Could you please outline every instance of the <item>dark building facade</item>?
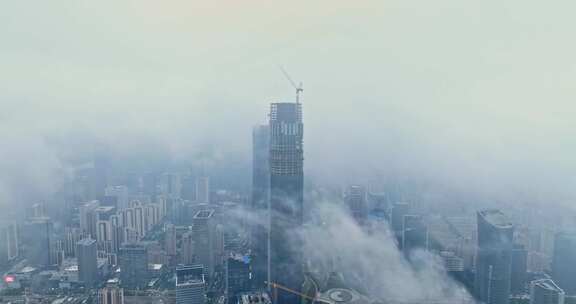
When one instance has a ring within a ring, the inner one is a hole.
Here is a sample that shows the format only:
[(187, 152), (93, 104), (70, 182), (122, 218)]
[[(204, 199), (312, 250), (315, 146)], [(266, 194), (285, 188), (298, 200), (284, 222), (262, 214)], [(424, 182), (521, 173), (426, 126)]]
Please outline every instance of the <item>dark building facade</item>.
[[(301, 103), (272, 103), (271, 107), (269, 124), (270, 132), (270, 195), (269, 216), (270, 220), (269, 253), (269, 281), (286, 287), (296, 291), (300, 290), (303, 281), (302, 258), (299, 246), (293, 238), (295, 230), (303, 225), (303, 129)], [(292, 293), (280, 290), (276, 293), (275, 303), (289, 304), (299, 302), (299, 297)]]
[(553, 257), (552, 268), (552, 273), (554, 281), (562, 288), (567, 295), (576, 295), (576, 232), (558, 232), (555, 237)]
[(22, 243), (24, 246), (24, 255), (29, 263), (37, 267), (45, 267), (50, 265), (51, 241), (53, 230), (53, 222), (47, 217), (40, 217), (38, 218), (33, 218), (27, 221), (22, 227)]
[(130, 289), (140, 289), (145, 287), (149, 278), (148, 267), (148, 257), (147, 248), (142, 244), (124, 244), (120, 249), (118, 258), (121, 271), (120, 274), (120, 278), (122, 287)]
[(565, 293), (562, 289), (555, 284), (553, 280), (547, 279), (542, 279), (531, 282), (530, 293), (530, 304), (564, 304)]
[(511, 264), (513, 235), (514, 227), (505, 215), (499, 210), (490, 209), (477, 212), (478, 238), (478, 248), (476, 266), (475, 289), (475, 294), (480, 302), (490, 304), (508, 304), (509, 302), (511, 279)]
[(94, 287), (98, 282), (97, 250), (97, 244), (95, 240), (91, 239), (82, 239), (77, 244), (77, 257), (79, 272), (79, 280), (84, 283), (88, 287)]
[(517, 295), (526, 293), (527, 270), (528, 252), (524, 246), (520, 245), (514, 245), (512, 252), (511, 278), (511, 290), (512, 294), (517, 294)]
[[(270, 184), (269, 151), (269, 145), (270, 137), (268, 125), (262, 125), (254, 128), (252, 133), (253, 145), (253, 160), (252, 183), (252, 208), (255, 215), (264, 218), (268, 216), (268, 200)], [(251, 247), (253, 255), (253, 265), (254, 283), (256, 287), (264, 287), (267, 280), (268, 242), (268, 226), (261, 224), (257, 224), (250, 228), (252, 232), (251, 241)]]

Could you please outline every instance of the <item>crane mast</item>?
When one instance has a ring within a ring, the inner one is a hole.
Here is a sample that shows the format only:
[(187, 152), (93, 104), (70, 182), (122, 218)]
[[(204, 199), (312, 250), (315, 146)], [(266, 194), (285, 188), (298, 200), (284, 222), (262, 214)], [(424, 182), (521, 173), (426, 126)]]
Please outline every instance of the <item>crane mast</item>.
[(289, 81), (296, 91), (296, 103), (299, 104), (300, 102), (300, 95), (302, 94), (303, 90), (303, 83), (301, 82), (298, 84), (294, 81), (293, 80), (285, 69), (281, 66), (279, 66), (280, 69), (288, 81)]

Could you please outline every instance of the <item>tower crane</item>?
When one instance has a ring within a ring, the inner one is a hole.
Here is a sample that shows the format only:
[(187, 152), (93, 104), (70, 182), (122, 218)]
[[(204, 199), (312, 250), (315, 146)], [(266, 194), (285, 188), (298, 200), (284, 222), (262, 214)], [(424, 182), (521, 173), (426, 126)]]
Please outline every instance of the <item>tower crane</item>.
[(297, 104), (300, 103), (300, 96), (303, 91), (303, 83), (301, 82), (297, 85), (295, 81), (293, 81), (293, 80), (285, 69), (281, 66), (279, 66), (280, 69), (289, 82), (290, 82), (295, 89), (296, 91), (296, 102)]

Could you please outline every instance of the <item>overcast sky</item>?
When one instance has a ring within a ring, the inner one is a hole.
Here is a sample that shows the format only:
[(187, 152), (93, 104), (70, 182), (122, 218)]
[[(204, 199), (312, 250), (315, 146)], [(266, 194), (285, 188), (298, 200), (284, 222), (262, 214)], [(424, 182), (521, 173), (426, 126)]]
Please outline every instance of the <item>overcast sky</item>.
[(58, 166), (57, 153), (44, 146), (44, 137), (66, 134), (91, 134), (119, 146), (131, 144), (135, 138), (148, 137), (179, 158), (186, 158), (196, 150), (208, 149), (241, 155), (249, 161), (251, 125), (265, 122), (269, 101), (291, 101), (295, 92), (276, 66), (283, 64), (295, 80), (304, 82), (304, 98), (306, 168), (310, 176), (330, 178), (337, 176), (349, 183), (372, 169), (392, 174), (433, 177), (451, 183), (489, 190), (511, 187), (533, 190), (555, 199), (576, 199), (575, 158), (576, 42), (573, 38), (575, 1), (464, 1), (460, 0), (290, 1), (98, 0), (63, 0), (53, 1), (7, 0), (0, 2), (0, 138), (8, 148), (0, 147), (1, 189), (10, 187), (12, 168), (29, 168), (38, 182), (50, 179), (46, 171)]

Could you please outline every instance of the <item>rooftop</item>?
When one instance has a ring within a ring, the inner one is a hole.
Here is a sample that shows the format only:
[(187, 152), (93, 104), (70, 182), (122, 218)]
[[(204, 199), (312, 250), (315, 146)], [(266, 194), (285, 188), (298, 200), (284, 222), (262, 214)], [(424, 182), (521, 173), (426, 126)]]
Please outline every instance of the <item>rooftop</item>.
[(565, 293), (564, 292), (560, 287), (559, 288), (553, 280), (549, 279), (540, 279), (542, 280), (537, 280), (532, 282), (532, 285), (540, 288), (545, 289), (549, 291), (553, 291), (561, 293)]
[(78, 245), (87, 246), (89, 246), (97, 242), (96, 241), (96, 240), (91, 239), (89, 238), (85, 238), (87, 239), (83, 239), (77, 242)]
[(194, 216), (195, 219), (200, 219), (209, 218), (213, 215), (214, 211), (213, 209), (208, 209), (210, 210), (201, 210), (197, 212)]
[(477, 213), (482, 217), (489, 223), (496, 227), (503, 228), (509, 228), (513, 226), (512, 224), (506, 215), (499, 210), (497, 209), (490, 209), (486, 210), (482, 210)]

